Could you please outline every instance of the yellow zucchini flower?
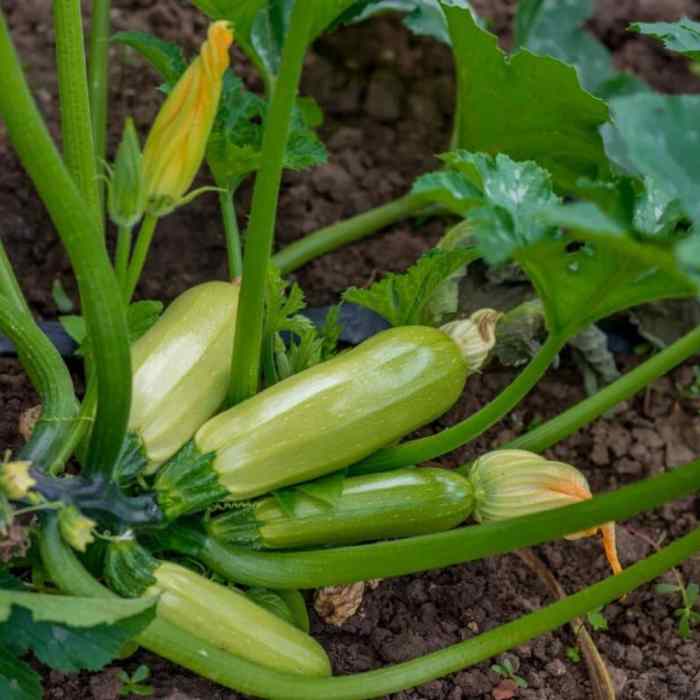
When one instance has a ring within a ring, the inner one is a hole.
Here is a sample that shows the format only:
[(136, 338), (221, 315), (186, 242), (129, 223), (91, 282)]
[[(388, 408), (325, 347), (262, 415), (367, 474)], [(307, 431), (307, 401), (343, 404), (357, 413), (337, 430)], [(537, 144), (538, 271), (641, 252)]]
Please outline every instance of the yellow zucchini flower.
[[(528, 451), (503, 449), (487, 453), (474, 462), (469, 473), (469, 479), (474, 487), (475, 503), (474, 517), (480, 522), (493, 522), (535, 513), (578, 503), (592, 498), (592, 494), (585, 476), (573, 466), (550, 460)], [(595, 535), (600, 530), (605, 552), (614, 574), (619, 573), (622, 569), (617, 555), (614, 523), (607, 524), (569, 535), (565, 539), (574, 540)]]
[(207, 39), (202, 46), (200, 53), (183, 74), (162, 106), (146, 141), (143, 156), (144, 177), (150, 213), (158, 217), (171, 211), (180, 203), (195, 177), (204, 157), (209, 135), (216, 116), (225, 72), (229, 65), (229, 49), (233, 41), (233, 31), (226, 21), (217, 21), (210, 26)]

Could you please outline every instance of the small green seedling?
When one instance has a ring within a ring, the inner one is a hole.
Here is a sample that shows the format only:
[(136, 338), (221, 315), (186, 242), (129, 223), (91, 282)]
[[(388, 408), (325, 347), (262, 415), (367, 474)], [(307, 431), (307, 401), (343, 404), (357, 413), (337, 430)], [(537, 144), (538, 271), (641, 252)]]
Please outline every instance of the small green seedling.
[(679, 593), (682, 599), (682, 605), (674, 611), (674, 615), (678, 620), (678, 633), (681, 638), (686, 639), (691, 636), (691, 628), (700, 621), (700, 614), (692, 609), (700, 594), (700, 587), (695, 583), (691, 583), (686, 587), (683, 583), (681, 578), (677, 584), (662, 583), (657, 585), (655, 589), (657, 593), (668, 595)]
[(587, 620), (591, 627), (595, 631), (604, 631), (608, 629), (608, 624), (603, 612), (603, 608), (602, 606), (589, 611), (586, 615)]
[(572, 663), (576, 664), (580, 663), (581, 659), (581, 652), (578, 646), (571, 646), (566, 649), (566, 656)]
[(516, 674), (511, 663), (508, 659), (504, 659), (503, 663), (496, 663), (491, 666), (491, 670), (503, 677), (512, 680), (519, 688), (527, 688), (528, 684), (526, 680), (520, 676)]
[(131, 676), (127, 672), (122, 670), (118, 673), (118, 677), (122, 684), (118, 694), (123, 697), (127, 697), (132, 694), (145, 697), (153, 695), (154, 691), (154, 687), (145, 683), (151, 676), (151, 672), (149, 667), (141, 664)]

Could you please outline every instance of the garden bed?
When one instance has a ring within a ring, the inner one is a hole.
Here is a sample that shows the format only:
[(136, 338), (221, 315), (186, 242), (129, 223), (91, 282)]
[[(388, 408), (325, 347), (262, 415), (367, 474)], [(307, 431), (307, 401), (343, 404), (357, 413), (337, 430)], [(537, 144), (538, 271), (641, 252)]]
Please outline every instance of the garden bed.
[[(317, 99), (327, 116), (320, 133), (330, 152), (329, 163), (309, 172), (285, 175), (278, 222), (278, 243), (285, 244), (315, 229), (393, 199), (407, 190), (416, 176), (436, 166), (435, 154), (447, 148), (454, 97), (450, 54), (446, 48), (410, 35), (397, 20), (381, 19), (365, 25), (344, 29), (321, 40), (307, 61), (301, 90)], [(384, 581), (367, 592), (359, 612), (339, 628), (313, 617), (312, 631), (329, 653), (336, 673), (359, 672), (412, 658), (475, 635), (548, 603), (548, 592), (516, 555), (508, 555), (434, 572)], [(604, 491), (662, 471), (700, 456), (700, 403), (686, 392), (696, 378), (691, 363), (652, 385), (648, 390), (547, 453), (582, 469), (595, 492)], [(622, 700), (688, 700), (700, 696), (700, 642), (679, 638), (673, 613), (680, 601), (645, 586), (604, 610), (608, 630), (592, 632)], [(30, 304), (45, 319), (58, 315), (50, 290), (55, 278), (71, 293), (74, 289), (69, 264), (30, 183), (5, 141), (0, 143), (0, 228)], [(168, 217), (158, 233), (139, 292), (141, 298), (169, 300), (199, 281), (226, 276), (225, 249), (214, 196), (205, 194), (192, 205)], [(364, 286), (386, 271), (402, 271), (443, 234), (442, 222), (400, 224), (367, 241), (320, 258), (295, 273), (312, 306), (336, 302), (340, 291), (351, 285)], [(619, 66), (638, 71), (658, 89), (671, 92), (700, 92), (700, 80), (689, 72), (685, 60), (671, 57), (650, 41), (623, 32), (629, 21), (700, 17), (700, 2), (612, 2), (604, 1), (591, 27), (615, 53)], [(511, 696), (539, 700), (591, 698), (591, 690), (584, 663), (575, 663), (567, 652), (576, 642), (567, 627), (522, 646), (505, 656), (528, 685)], [(502, 444), (528, 426), (554, 415), (584, 397), (580, 376), (566, 358), (510, 416), (467, 447), (441, 461), (452, 467), (479, 453)], [(58, 135), (56, 91), (49, 1), (6, 2), (6, 11), (17, 43), (54, 135)], [(204, 33), (204, 18), (176, 0), (114, 2), (113, 19), (116, 29), (144, 29), (195, 48)], [(115, 146), (124, 116), (131, 114), (144, 131), (160, 103), (155, 78), (137, 59), (113, 61), (110, 146)], [(651, 553), (651, 545), (636, 532), (659, 543), (686, 534), (698, 524), (696, 499), (686, 499), (626, 523), (617, 529), (622, 563), (627, 565)], [(536, 548), (568, 593), (607, 576), (607, 565), (597, 539), (558, 543)], [(487, 663), (392, 697), (396, 700), (509, 699), (508, 687)], [(132, 672), (141, 662), (150, 665), (156, 697), (213, 699), (241, 697), (141, 652), (119, 665)], [(22, 442), (16, 429), (19, 415), (38, 401), (16, 361), (0, 360), (1, 443), (11, 449)], [(116, 698), (120, 685), (115, 668), (92, 676), (67, 677), (52, 671), (45, 680), (46, 698)], [(510, 381), (513, 371), (493, 366), (483, 375), (471, 378), (461, 402), (433, 428), (449, 425), (476, 411)], [(493, 28), (506, 36), (514, 3), (475, 2), (493, 21)], [(238, 49), (236, 70), (252, 88), (260, 88)], [(681, 567), (686, 581), (700, 582), (700, 561), (690, 560)], [(244, 187), (239, 194), (241, 223), (245, 219), (251, 190)], [(618, 355), (620, 367), (634, 366), (638, 358)]]

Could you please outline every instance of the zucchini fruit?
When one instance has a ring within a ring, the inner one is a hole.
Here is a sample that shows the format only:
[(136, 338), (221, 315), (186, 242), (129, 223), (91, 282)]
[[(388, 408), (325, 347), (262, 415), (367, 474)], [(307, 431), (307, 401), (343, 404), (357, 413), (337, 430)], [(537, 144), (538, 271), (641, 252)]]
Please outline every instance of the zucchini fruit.
[(206, 422), (197, 432), (193, 440), (161, 470), (154, 484), (161, 508), (169, 519), (206, 508), (221, 499), (247, 500), (286, 486), (317, 478), (348, 466), (439, 417), (456, 402), (463, 390), (468, 373), (468, 366), (456, 342), (441, 330), (420, 326), (406, 326), (387, 330), (369, 339), (355, 348), (282, 381)]
[(318, 677), (331, 675), (330, 661), (323, 648), (312, 637), (280, 617), (255, 603), (240, 591), (216, 583), (180, 565), (159, 561), (132, 539), (112, 542), (108, 547), (105, 564), (105, 574), (113, 589), (125, 597), (153, 596), (158, 598), (156, 613), (158, 617), (232, 654), (278, 671)]
[(267, 497), (252, 504), (240, 506), (232, 504), (232, 510), (208, 520), (207, 529), (210, 535), (223, 542), (234, 544), (248, 544), (258, 548), (280, 549), (313, 546), (354, 544), (371, 540), (405, 537), (443, 531), (457, 526), (470, 516), (473, 508), (473, 494), (471, 484), (459, 473), (443, 469), (426, 467), (419, 469), (406, 469), (346, 479), (338, 502), (332, 507), (302, 493), (295, 494), (293, 514), (285, 513), (275, 497)]
[(240, 284), (215, 281), (196, 286), (183, 293), (170, 305), (163, 315), (132, 347), (132, 366), (133, 382), (129, 432), (119, 465), (120, 481), (127, 481), (141, 471), (152, 472), (176, 453), (221, 406), (228, 387)]

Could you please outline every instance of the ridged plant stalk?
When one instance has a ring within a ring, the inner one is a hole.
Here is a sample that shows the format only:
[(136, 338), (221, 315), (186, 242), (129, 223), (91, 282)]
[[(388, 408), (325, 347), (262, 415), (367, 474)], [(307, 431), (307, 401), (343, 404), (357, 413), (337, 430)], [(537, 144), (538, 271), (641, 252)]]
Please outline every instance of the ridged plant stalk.
[(7, 254), (4, 246), (0, 239), (0, 292), (15, 308), (18, 312), (31, 315), (31, 312), (13, 270), (11, 262)]
[(700, 353), (700, 327), (691, 331), (668, 347), (595, 394), (534, 429), (518, 437), (503, 447), (541, 452), (588, 424), (608, 411), (621, 402), (633, 396), (651, 383), (694, 355)]
[(243, 278), (234, 345), (231, 382), (228, 397), (228, 404), (235, 404), (255, 394), (258, 390), (264, 313), (264, 294), (274, 235), (278, 198), (291, 118), (297, 95), (303, 62), (314, 16), (313, 9), (302, 2), (296, 2), (292, 11), (284, 50), (279, 78), (274, 87), (267, 115), (262, 147), (261, 164), (255, 184), (243, 264)]
[(273, 256), (273, 261), (283, 274), (288, 274), (313, 259), (347, 244), (360, 240), (380, 229), (417, 214), (426, 208), (427, 203), (425, 195), (409, 193), (393, 201), (343, 221), (331, 225), (308, 235), (284, 248)]
[(68, 252), (78, 284), (83, 312), (94, 355), (94, 368), (98, 384), (98, 394), (106, 400), (99, 401), (87, 457), (88, 473), (101, 473), (109, 477), (121, 449), (126, 430), (130, 406), (131, 386), (130, 356), (125, 311), (118, 284), (110, 263), (93, 208), (88, 206), (55, 147), (30, 92), (13, 46), (4, 15), (0, 13), (0, 115), (6, 126), (10, 140), (34, 183)]
[(70, 374), (63, 360), (56, 349), (34, 321), (31, 315), (18, 308), (4, 294), (0, 294), (0, 329), (15, 345), (20, 359), (41, 399), (42, 414), (33, 431), (32, 438), (20, 451), (20, 457), (51, 473), (57, 473), (63, 466), (60, 455), (61, 443), (70, 432), (78, 416), (78, 404)]
[(61, 121), (61, 131), (65, 164), (78, 187), (87, 208), (91, 210), (98, 224), (97, 229), (102, 236), (102, 220), (96, 155), (91, 114), (81, 8), (80, 0), (54, 0), (53, 5)]
[[(96, 166), (97, 173), (102, 172), (106, 156), (106, 146), (108, 119), (109, 69), (110, 19), (111, 0), (92, 0), (92, 9), (89, 48), (88, 76), (90, 109)], [(104, 187), (102, 179), (98, 179), (97, 184), (99, 203), (100, 219), (103, 215)]]

